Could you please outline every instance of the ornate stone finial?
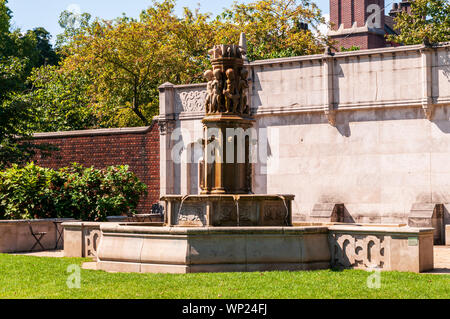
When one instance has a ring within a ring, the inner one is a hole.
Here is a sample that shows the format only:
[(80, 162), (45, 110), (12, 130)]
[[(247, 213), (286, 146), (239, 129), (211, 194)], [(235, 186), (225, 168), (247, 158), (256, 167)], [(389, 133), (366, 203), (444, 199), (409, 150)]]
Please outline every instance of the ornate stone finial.
[(242, 57), (245, 62), (248, 62), (247, 53), (247, 42), (245, 33), (242, 32), (240, 35), (239, 46), (242, 50)]
[(432, 44), (429, 39), (428, 36), (425, 36), (423, 39), (423, 45), (428, 48), (432, 47)]
[(332, 51), (331, 47), (327, 45), (324, 50), (324, 53), (322, 54), (329, 56), (333, 56), (334, 54)]

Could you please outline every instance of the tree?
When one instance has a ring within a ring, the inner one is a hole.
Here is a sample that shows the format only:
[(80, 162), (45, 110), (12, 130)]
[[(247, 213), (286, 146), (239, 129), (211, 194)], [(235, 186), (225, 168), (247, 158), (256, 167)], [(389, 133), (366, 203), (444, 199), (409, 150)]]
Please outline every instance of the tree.
[(59, 57), (53, 48), (50, 42), (51, 37), (50, 33), (43, 28), (39, 27), (29, 31), (33, 33), (36, 40), (36, 47), (38, 54), (38, 59), (35, 67), (45, 65), (57, 65), (59, 61)]
[(11, 13), (10, 9), (6, 6), (8, 1), (6, 0), (0, 0), (0, 34), (4, 35), (5, 34), (9, 31), (10, 27), (10, 20), (12, 16)]
[(396, 29), (400, 31), (400, 35), (392, 35), (387, 38), (391, 41), (408, 45), (422, 43), (425, 39), (431, 43), (434, 43), (450, 41), (450, 3), (446, 0), (416, 0), (411, 2), (411, 14), (404, 12), (400, 13), (394, 20)]
[[(72, 42), (67, 51), (68, 55), (62, 66), (66, 69), (81, 69), (91, 74), (93, 94), (96, 100), (96, 105), (103, 124), (108, 126), (125, 125), (148, 125), (152, 116), (157, 114), (158, 104), (158, 86), (164, 82), (171, 81), (176, 83), (202, 80), (203, 66), (207, 56), (207, 50), (212, 44), (212, 36), (206, 37), (207, 31), (211, 31), (206, 21), (207, 16), (192, 12), (186, 9), (184, 18), (180, 19), (174, 13), (174, 1), (166, 0), (160, 3), (154, 2), (153, 6), (142, 12), (139, 21), (125, 17), (110, 21), (103, 20), (94, 22), (73, 38)], [(204, 46), (200, 46), (205, 37), (211, 40)]]
[(47, 65), (34, 69), (28, 80), (32, 83), (33, 88), (22, 95), (22, 100), (27, 103), (34, 113), (39, 115), (30, 124), (34, 132), (48, 132), (87, 129), (97, 126), (97, 119), (95, 111), (92, 107), (92, 102), (90, 92), (90, 77), (76, 70), (67, 70), (54, 66)]
[(10, 22), (12, 14), (7, 5), (7, 0), (0, 0), (0, 121), (0, 168), (11, 163), (20, 163), (30, 158), (38, 148), (44, 150), (48, 149), (47, 145), (39, 146), (35, 145), (31, 142), (32, 124), (36, 117), (34, 111), (30, 106), (23, 98), (22, 93), (29, 88), (27, 78), (33, 68), (43, 63), (41, 59), (47, 54), (50, 54), (50, 48), (45, 46), (45, 38), (41, 38), (40, 47), (37, 38), (37, 34), (40, 36), (44, 35), (46, 31), (41, 29), (36, 32), (30, 31), (23, 35), (19, 30), (10, 31)]
[(248, 42), (248, 59), (254, 60), (311, 54), (323, 52), (324, 45), (330, 44), (327, 38), (319, 32), (318, 26), (326, 22), (318, 8), (311, 0), (260, 0), (247, 4), (234, 4), (231, 9), (226, 10), (216, 21), (218, 36), (226, 35), (223, 40), (236, 43), (238, 41), (240, 32), (245, 32)]
[[(210, 14), (202, 14), (198, 8), (193, 11), (185, 7), (182, 17), (177, 17), (174, 12), (175, 0), (165, 0), (161, 2), (154, 1), (152, 6), (142, 12), (138, 20), (123, 16), (112, 21), (98, 20), (91, 23), (85, 22), (83, 27), (76, 29), (64, 49), (67, 56), (62, 65), (63, 69), (80, 71), (91, 76), (91, 92), (100, 121), (101, 126), (125, 126), (148, 125), (152, 117), (158, 113), (158, 86), (167, 81), (177, 84), (203, 82), (203, 71), (210, 67), (208, 51), (214, 44), (225, 43), (238, 43), (240, 32), (245, 32), (249, 40), (249, 59), (257, 59), (317, 53), (322, 51), (327, 39), (314, 30), (319, 24), (324, 22), (319, 9), (308, 0), (261, 0), (248, 5), (234, 5), (233, 10), (228, 10), (218, 18), (212, 20)], [(307, 22), (313, 30), (305, 29)], [(70, 19), (65, 14), (64, 19)]]
[(57, 35), (56, 47), (61, 49), (65, 47), (63, 46), (69, 45), (72, 39), (83, 32), (83, 30), (90, 26), (91, 15), (88, 13), (77, 14), (66, 10), (61, 13), (58, 21), (60, 26), (64, 30), (62, 34)]

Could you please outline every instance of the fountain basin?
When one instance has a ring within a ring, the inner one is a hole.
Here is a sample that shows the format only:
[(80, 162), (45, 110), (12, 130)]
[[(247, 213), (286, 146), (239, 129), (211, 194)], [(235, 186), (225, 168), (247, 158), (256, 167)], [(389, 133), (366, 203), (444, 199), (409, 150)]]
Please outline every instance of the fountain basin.
[(241, 194), (237, 195), (229, 194), (222, 194), (218, 195), (166, 195), (160, 199), (165, 202), (166, 208), (166, 219), (165, 223), (169, 226), (180, 226), (184, 227), (191, 226), (201, 227), (214, 226), (230, 227), (235, 226), (292, 226), (292, 202), (295, 195), (271, 195)]
[(179, 273), (244, 271), (301, 270), (325, 269), (330, 267), (330, 253), (328, 245), (328, 227), (176, 227), (155, 227), (132, 225), (111, 225), (101, 224), (102, 237), (98, 252), (97, 269), (108, 271), (128, 272)]

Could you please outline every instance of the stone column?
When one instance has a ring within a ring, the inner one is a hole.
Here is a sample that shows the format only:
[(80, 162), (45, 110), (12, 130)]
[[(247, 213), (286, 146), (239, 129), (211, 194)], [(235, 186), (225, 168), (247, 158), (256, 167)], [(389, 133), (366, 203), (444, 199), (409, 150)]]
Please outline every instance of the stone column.
[(323, 64), (323, 70), (322, 74), (323, 78), (323, 83), (324, 105), (324, 113), (327, 118), (329, 123), (334, 126), (336, 125), (336, 113), (334, 99), (334, 87), (333, 83), (334, 79), (334, 59), (332, 54), (330, 48), (327, 47), (324, 53)]
[(422, 107), (424, 111), (425, 115), (428, 120), (432, 120), (433, 115), (434, 111), (434, 107), (432, 95), (432, 75), (433, 59), (433, 55), (434, 51), (429, 44), (425, 44), (421, 50), (422, 72), (421, 84), (422, 82)]
[(171, 134), (175, 126), (174, 115), (174, 85), (170, 83), (165, 83), (159, 87), (160, 115), (158, 118), (158, 123), (160, 131), (160, 196), (174, 193), (174, 163), (171, 157), (172, 146), (171, 139)]

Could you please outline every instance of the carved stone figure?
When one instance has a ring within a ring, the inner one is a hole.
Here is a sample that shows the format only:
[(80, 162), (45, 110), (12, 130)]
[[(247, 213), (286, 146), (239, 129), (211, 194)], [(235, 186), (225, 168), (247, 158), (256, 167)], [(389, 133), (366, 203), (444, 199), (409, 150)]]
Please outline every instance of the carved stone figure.
[(244, 58), (242, 57), (246, 55), (246, 48), (239, 45), (227, 45), (221, 44), (223, 45), (215, 45), (212, 49), (208, 51), (209, 56), (210, 54), (211, 59), (228, 58), (240, 58), (238, 59)]
[(214, 49), (209, 50), (208, 52), (212, 59), (214, 59), (218, 58), (222, 56), (222, 50), (220, 46), (216, 45), (212, 48)]
[(235, 77), (234, 70), (229, 68), (226, 72), (226, 78), (227, 76), (226, 85), (226, 90), (224, 90), (225, 100), (225, 104), (226, 112), (229, 113), (232, 109), (233, 113), (235, 113), (239, 102), (239, 95), (237, 92), (235, 82)]
[(221, 101), (221, 96), (223, 88), (222, 81), (222, 74), (221, 70), (217, 69), (213, 71), (214, 78), (211, 84), (212, 91), (211, 112), (212, 113), (220, 112), (221, 108), (222, 108)]
[(249, 114), (249, 108), (247, 104), (248, 99), (247, 96), (247, 90), (249, 87), (247, 77), (248, 79), (248, 70), (244, 68), (241, 72), (240, 80), (239, 85), (240, 103), (240, 113), (243, 114)]
[(204, 78), (208, 81), (207, 84), (207, 95), (205, 103), (205, 107), (206, 111), (207, 114), (212, 112), (212, 104), (213, 94), (213, 90), (212, 83), (213, 85), (214, 76), (213, 72), (211, 70), (207, 70), (204, 74)]

